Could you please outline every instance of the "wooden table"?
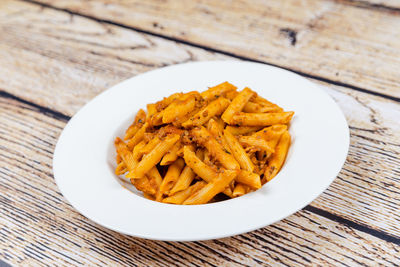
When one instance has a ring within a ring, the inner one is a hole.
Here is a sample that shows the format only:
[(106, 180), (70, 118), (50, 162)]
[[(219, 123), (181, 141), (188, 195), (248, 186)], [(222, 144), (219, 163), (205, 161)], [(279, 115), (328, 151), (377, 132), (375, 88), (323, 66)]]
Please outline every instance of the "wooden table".
[[(189, 266), (282, 265), (300, 266), (307, 265), (400, 265), (400, 1), (394, 0), (332, 0), (238, 1), (196, 1), (38, 0), (32, 1), (0, 0), (0, 107), (1, 111), (0, 228), (0, 259), (12, 265), (90, 265)], [(282, 221), (250, 233), (223, 239), (200, 242), (162, 242), (139, 239), (113, 232), (86, 219), (69, 205), (56, 187), (52, 172), (52, 156), (57, 139), (66, 123), (79, 108), (102, 91), (127, 78), (160, 67), (184, 62), (215, 59), (248, 60), (281, 67), (295, 72), (323, 86), (342, 108), (350, 126), (351, 142), (348, 158), (341, 172), (329, 188), (307, 207)]]

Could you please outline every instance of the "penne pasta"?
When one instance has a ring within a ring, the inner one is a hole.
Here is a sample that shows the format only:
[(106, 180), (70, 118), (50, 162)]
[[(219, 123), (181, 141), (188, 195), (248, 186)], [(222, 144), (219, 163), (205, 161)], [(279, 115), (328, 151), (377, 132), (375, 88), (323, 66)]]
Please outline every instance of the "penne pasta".
[(228, 131), (224, 130), (224, 136), (229, 146), (234, 157), (239, 164), (242, 170), (252, 171), (251, 172), (254, 170), (254, 165), (239, 142), (234, 135), (233, 135)]
[(125, 162), (121, 161), (118, 165), (115, 170), (115, 174), (118, 175), (118, 176), (123, 174), (127, 172), (127, 170)]
[(226, 109), (230, 102), (230, 101), (225, 98), (221, 97), (220, 97), (210, 103), (205, 107), (203, 108), (188, 120), (183, 123), (182, 126), (186, 128), (195, 126), (199, 126), (202, 125), (208, 121), (214, 116), (219, 115)]
[(237, 87), (233, 85), (228, 82), (225, 82), (213, 87), (212, 87), (205, 91), (201, 93), (201, 97), (206, 100), (211, 100), (218, 97), (231, 91), (236, 90)]
[(230, 147), (227, 142), (225, 137), (223, 134), (223, 127), (218, 123), (214, 120), (212, 118), (209, 122), (207, 127), (210, 133), (216, 138), (217, 142), (221, 144), (224, 150), (228, 152), (228, 153), (232, 153)]
[[(258, 138), (260, 137), (267, 141), (268, 146), (273, 150), (276, 146), (282, 134), (287, 130), (287, 126), (285, 125), (275, 125), (266, 128), (254, 134), (254, 136)], [(266, 155), (270, 157), (270, 154)]]
[(233, 100), (239, 93), (235, 90), (231, 90), (233, 91), (229, 91), (225, 93), (225, 97), (230, 100)]
[(251, 97), (255, 95), (255, 93), (248, 88), (245, 88), (235, 97), (227, 108), (224, 112), (221, 117), (226, 123), (231, 124), (232, 124), (232, 120), (234, 115), (242, 110)]
[(147, 154), (152, 151), (155, 146), (161, 142), (161, 141), (158, 137), (154, 137), (156, 138), (150, 140), (139, 152), (141, 155), (146, 154)]
[(169, 123), (173, 122), (177, 120), (181, 117), (186, 115), (188, 113), (194, 109), (196, 102), (195, 98), (196, 97), (192, 96), (185, 100), (181, 100), (177, 99), (172, 103), (163, 111), (162, 122), (165, 123)]
[(176, 193), (177, 192), (184, 190), (189, 187), (195, 177), (195, 174), (192, 169), (188, 166), (186, 166), (182, 171), (173, 188), (170, 190), (169, 195), (172, 195)]
[(116, 162), (118, 165), (121, 161), (122, 163), (122, 158), (120, 154), (117, 154), (116, 158)]
[(123, 161), (126, 165), (127, 170), (130, 171), (134, 169), (137, 164), (137, 160), (134, 157), (132, 153), (133, 152), (130, 152), (127, 146), (121, 139), (117, 137), (114, 143), (118, 154), (121, 155)]
[(189, 147), (185, 146), (184, 149), (184, 159), (186, 164), (200, 177), (207, 182), (211, 182), (218, 174), (216, 170), (212, 169), (211, 167), (207, 165), (198, 158), (194, 152), (189, 149)]
[(236, 178), (236, 181), (243, 184), (247, 185), (255, 189), (257, 189), (261, 188), (261, 181), (260, 176), (256, 173), (250, 172), (252, 171), (241, 170)]
[(269, 113), (245, 113), (241, 112), (234, 115), (231, 121), (232, 124), (236, 124), (240, 126), (265, 126), (277, 124), (285, 124), (289, 123), (291, 119), (294, 114), (294, 112), (290, 111), (289, 112)]
[(131, 183), (139, 190), (145, 193), (150, 195), (154, 195), (156, 193), (156, 189), (152, 186), (148, 178), (146, 177), (142, 177), (144, 178), (135, 179), (131, 179)]
[(240, 137), (239, 138), (239, 142), (242, 144), (246, 146), (253, 146), (259, 148), (264, 151), (265, 151), (269, 154), (273, 153), (274, 151), (274, 149), (270, 147), (270, 146), (266, 140), (259, 136), (258, 137), (254, 136), (242, 136)]
[(116, 158), (115, 173), (121, 179), (132, 184), (148, 199), (164, 203), (193, 205), (208, 203), (241, 196), (258, 189), (277, 175), (285, 161), (290, 144), (288, 128), (294, 112), (286, 112), (279, 106), (258, 95), (247, 87), (238, 92), (236, 87), (228, 82), (224, 82), (201, 93), (194, 91), (186, 93), (175, 93), (154, 103), (147, 104), (147, 111), (140, 109), (137, 113), (134, 120), (125, 132), (124, 141), (117, 137), (114, 142), (117, 154)]
[(288, 150), (290, 145), (291, 139), (290, 135), (288, 131), (285, 131), (282, 135), (275, 149), (275, 153), (273, 154), (269, 160), (267, 167), (264, 173), (263, 184), (269, 181), (276, 176), (276, 175), (280, 170), (286, 158)]
[(229, 151), (225, 151), (220, 143), (218, 143), (214, 137), (210, 134), (208, 130), (201, 126), (202, 127), (194, 129), (190, 132), (196, 137), (198, 142), (205, 146), (212, 156), (213, 155), (217, 159), (224, 168), (232, 170), (239, 169), (240, 167), (233, 156), (231, 155)]
[(169, 166), (168, 170), (161, 184), (158, 193), (157, 191), (156, 201), (160, 201), (163, 195), (168, 195), (170, 190), (175, 184), (179, 177), (184, 166), (184, 160), (180, 158), (179, 159)]
[(162, 180), (162, 178), (157, 168), (158, 167), (154, 167), (150, 169), (146, 175), (147, 175), (149, 179), (154, 179), (155, 185), (156, 183), (157, 191), (160, 186), (161, 186)]
[(189, 205), (204, 204), (208, 202), (216, 195), (221, 192), (227, 187), (228, 187), (231, 182), (237, 175), (237, 171), (228, 170), (224, 170), (226, 171), (220, 173), (217, 178), (212, 181), (206, 185), (201, 189), (192, 195), (182, 203), (185, 205)]
[(158, 112), (157, 109), (157, 105), (155, 104), (147, 104), (147, 111), (146, 120), (150, 120), (151, 117)]
[[(212, 181), (218, 176), (218, 172), (198, 158), (195, 153), (191, 151), (189, 147), (185, 146), (184, 149), (184, 159), (186, 164), (201, 178), (208, 183)], [(226, 189), (223, 193), (228, 196), (229, 196), (233, 195), (230, 189)]]
[(130, 178), (140, 178), (144, 176), (146, 172), (147, 172), (156, 165), (170, 148), (178, 141), (179, 137), (178, 135), (170, 135), (165, 138), (165, 140), (160, 143), (148, 154), (144, 156), (142, 160), (138, 163), (136, 167), (128, 173), (127, 177)]
[(231, 126), (227, 126), (226, 129), (228, 131), (234, 135), (242, 135), (246, 134), (253, 133), (263, 128), (262, 126), (245, 126), (239, 127)]
[(160, 163), (161, 166), (169, 165), (175, 161), (178, 157), (179, 153), (178, 153), (181, 148), (182, 148), (181, 144), (182, 143), (178, 141), (163, 157)]
[(128, 141), (127, 145), (130, 150), (132, 150), (134, 147), (136, 145), (143, 139), (144, 135), (145, 132), (148, 126), (148, 124), (146, 121), (141, 127), (132, 138)]
[(166, 203), (175, 204), (182, 204), (187, 198), (195, 193), (204, 187), (207, 183), (203, 181), (198, 181), (193, 185), (187, 188), (186, 189), (172, 195), (163, 199), (162, 202)]
[(247, 193), (246, 186), (240, 183), (238, 183), (235, 187), (233, 191), (233, 197), (238, 197), (243, 195)]
[(125, 135), (124, 140), (128, 140), (128, 139), (132, 138), (145, 122), (146, 118), (146, 114), (144, 110), (142, 109), (140, 109), (135, 117), (134, 122), (129, 127), (126, 131)]
[(164, 99), (155, 103), (156, 107), (156, 108), (158, 112), (164, 109), (168, 106), (176, 99), (177, 99), (183, 95), (183, 93), (182, 93), (178, 92), (180, 93), (175, 93), (171, 95), (168, 97), (162, 98)]
[(272, 104), (268, 105), (263, 103), (247, 102), (243, 109), (244, 112), (253, 113), (259, 113), (278, 112), (283, 112), (283, 109), (280, 107), (274, 104)]

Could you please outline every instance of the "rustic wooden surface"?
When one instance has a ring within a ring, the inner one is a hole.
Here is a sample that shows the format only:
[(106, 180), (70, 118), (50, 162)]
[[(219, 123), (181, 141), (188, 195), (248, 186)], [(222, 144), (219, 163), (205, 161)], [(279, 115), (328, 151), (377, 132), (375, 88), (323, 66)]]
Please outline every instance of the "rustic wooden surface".
[[(1, 150), (0, 173), (0, 258), (13, 265), (53, 264), (58, 265), (195, 265), (306, 265), (400, 265), (400, 259), (400, 104), (399, 52), (400, 46), (400, 15), (397, 1), (300, 1), (309, 8), (300, 8), (298, 1), (285, 1), (285, 14), (278, 13), (281, 1), (270, 1), (223, 11), (225, 3), (206, 1), (192, 2), (188, 12), (179, 14), (183, 8), (169, 2), (147, 2), (94, 0), (84, 2), (39, 0), (46, 5), (31, 1), (2, 0), (0, 4), (0, 111), (1, 118), (0, 143)], [(295, 70), (323, 86), (342, 108), (350, 126), (351, 144), (347, 161), (334, 183), (318, 198), (303, 210), (275, 224), (247, 234), (212, 241), (179, 243), (149, 241), (118, 234), (89, 221), (73, 209), (57, 190), (52, 174), (52, 154), (58, 137), (69, 118), (84, 104), (96, 95), (119, 81), (155, 68), (184, 62), (211, 59), (255, 60)], [(309, 20), (321, 12), (320, 17), (310, 32), (303, 29)], [(285, 28), (296, 29), (296, 43), (292, 46), (291, 31), (274, 34)], [(268, 16), (261, 18), (261, 10), (268, 10)]]
[[(387, 8), (373, 8), (376, 3), (365, 1), (299, 0), (269, 1), (258, 0), (220, 1), (207, 0), (197, 1), (164, 1), (152, 0), (148, 1), (134, 0), (129, 1), (109, 0), (83, 1), (77, 0), (35, 0), (40, 2), (103, 20), (116, 22), (122, 25), (176, 39), (207, 48), (269, 63), (334, 82), (347, 84), (399, 98), (398, 79), (400, 44), (396, 40), (400, 39), (400, 10)], [(318, 60), (314, 59), (318, 54)]]

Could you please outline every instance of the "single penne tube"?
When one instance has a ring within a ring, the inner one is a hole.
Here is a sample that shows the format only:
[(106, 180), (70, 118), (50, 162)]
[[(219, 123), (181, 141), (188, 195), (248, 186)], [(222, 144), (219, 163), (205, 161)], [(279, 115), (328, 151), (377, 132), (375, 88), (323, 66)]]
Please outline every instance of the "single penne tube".
[(143, 195), (146, 199), (153, 200), (154, 202), (155, 198), (154, 195), (151, 195), (147, 193), (143, 193)]
[[(135, 147), (133, 151), (134, 152), (130, 152), (125, 144), (121, 140), (117, 141), (116, 139), (116, 143), (118, 143), (117, 148), (117, 152), (122, 153), (124, 156), (125, 160), (122, 160), (115, 170), (116, 175), (120, 175), (125, 173), (128, 171), (133, 170), (136, 165), (138, 164), (139, 160), (138, 151), (145, 146), (144, 142), (142, 141), (137, 145)], [(127, 161), (129, 165), (129, 169), (126, 163)], [(130, 180), (125, 178), (124, 178), (125, 181)]]
[(274, 149), (269, 146), (268, 142), (261, 137), (259, 135), (258, 137), (254, 136), (241, 136), (239, 137), (239, 141), (242, 145), (249, 146), (253, 146), (259, 148), (264, 151), (265, 151), (270, 154), (274, 152)]
[(186, 128), (189, 127), (198, 126), (202, 125), (208, 121), (214, 116), (219, 115), (226, 109), (230, 102), (227, 98), (220, 97), (215, 100), (211, 102), (206, 106), (199, 111), (193, 116), (182, 124), (182, 126)]
[(145, 132), (149, 124), (147, 122), (142, 125), (142, 126), (136, 133), (128, 142), (127, 145), (130, 150), (133, 150), (134, 146), (136, 145), (143, 139), (144, 135)]
[(180, 93), (175, 93), (167, 97), (164, 97), (162, 100), (155, 103), (158, 112), (162, 110), (171, 104), (174, 100), (179, 98), (179, 97), (183, 95), (183, 93), (179, 92)]
[[(272, 149), (276, 149), (275, 148), (282, 134), (287, 130), (287, 126), (285, 125), (273, 125), (255, 133), (255, 134), (252, 135), (258, 138), (260, 137), (267, 141), (268, 146)], [(272, 154), (268, 154), (267, 152), (267, 158)]]
[(125, 162), (121, 161), (117, 166), (115, 170), (115, 174), (118, 175), (118, 176), (123, 174), (127, 172), (127, 170)]
[(126, 144), (118, 137), (117, 136), (114, 143), (118, 154), (122, 156), (123, 161), (126, 165), (127, 170), (130, 171), (134, 169), (138, 162), (134, 157), (132, 153), (128, 148)]
[(143, 140), (139, 142), (134, 148), (132, 152), (133, 157), (135, 161), (139, 162), (140, 158), (141, 160), (142, 154), (141, 152), (142, 150), (146, 145), (145, 141)]
[(261, 181), (260, 176), (256, 173), (244, 170), (240, 170), (237, 177), (236, 176), (236, 181), (243, 184), (247, 185), (255, 189), (257, 189), (261, 188)]
[(226, 170), (219, 174), (217, 178), (216, 178), (201, 189), (192, 195), (183, 202), (184, 205), (189, 205), (204, 204), (210, 201), (214, 196), (223, 191), (228, 187), (231, 182), (237, 175), (238, 171)]
[(285, 124), (289, 123), (294, 114), (294, 112), (290, 111), (289, 112), (267, 113), (245, 113), (241, 112), (234, 114), (232, 120), (232, 124), (236, 124), (242, 126), (265, 126), (277, 124)]
[(136, 188), (137, 189), (143, 192), (151, 195), (155, 195), (156, 194), (156, 190), (151, 184), (148, 178), (149, 177), (141, 177), (143, 178), (135, 179), (130, 179), (131, 182)]
[(199, 112), (201, 108), (203, 108), (202, 104), (200, 102), (196, 102), (194, 109), (193, 109), (189, 112), (182, 116), (177, 118), (176, 120), (172, 122), (173, 125), (177, 127), (183, 127), (182, 124), (187, 121), (191, 118), (197, 113)]
[(207, 127), (209, 131), (216, 139), (222, 146), (224, 150), (230, 153), (232, 153), (230, 147), (227, 142), (225, 137), (223, 134), (223, 127), (213, 119), (212, 119), (210, 120), (209, 121)]
[(157, 189), (161, 186), (162, 180), (162, 178), (156, 166), (155, 166), (149, 170), (146, 174), (150, 179), (154, 179), (155, 183), (157, 187)]
[(263, 128), (262, 126), (243, 126), (239, 127), (231, 126), (226, 126), (226, 128), (225, 129), (234, 135), (242, 135), (246, 134), (253, 133)]
[(179, 100), (184, 101), (190, 98), (195, 97), (196, 100), (200, 100), (202, 98), (200, 93), (196, 91), (191, 91), (186, 93), (185, 93), (179, 97), (178, 98)]
[[(218, 176), (218, 172), (208, 165), (206, 164), (199, 158), (196, 155), (188, 146), (184, 146), (184, 159), (186, 164), (201, 178), (205, 181), (209, 183), (210, 182)], [(232, 192), (228, 187), (223, 193), (228, 196), (230, 197), (232, 196)]]
[(208, 130), (201, 126), (201, 127), (193, 129), (191, 132), (194, 137), (203, 145), (204, 145), (211, 154), (212, 155), (219, 161), (224, 168), (232, 170), (241, 168), (237, 162), (233, 156), (231, 155), (229, 151), (225, 151), (220, 143), (218, 143), (216, 139), (212, 136)]
[(124, 138), (124, 140), (127, 140), (133, 137), (136, 133), (141, 127), (144, 123), (146, 119), (146, 114), (144, 110), (142, 109), (140, 109), (135, 117), (134, 121), (129, 127), (126, 131)]
[(209, 151), (207, 150), (197, 150), (203, 153), (197, 153), (196, 151), (196, 156), (197, 156), (205, 163), (210, 166), (211, 160), (211, 156), (210, 158)]
[(158, 112), (157, 109), (157, 105), (154, 103), (150, 104), (147, 104), (147, 111), (146, 120), (149, 120), (152, 116)]
[(189, 186), (189, 187), (170, 196), (163, 199), (162, 201), (163, 203), (178, 204), (182, 204), (188, 197), (192, 195), (199, 190), (204, 187), (207, 183), (203, 181), (198, 181), (193, 185)]
[(206, 100), (211, 100), (228, 92), (233, 91), (237, 89), (237, 87), (233, 85), (228, 82), (224, 82), (220, 84), (213, 87), (211, 87), (207, 90), (201, 93), (202, 98)]
[(241, 168), (241, 169), (246, 170), (252, 172), (254, 169), (254, 165), (242, 146), (239, 142), (234, 135), (233, 135), (228, 131), (224, 130), (224, 136), (227, 142), (234, 157), (239, 164)]
[(238, 197), (243, 195), (247, 193), (246, 186), (240, 183), (237, 183), (233, 191), (232, 196), (234, 197)]
[(216, 119), (214, 119), (218, 125), (219, 128), (222, 133), (225, 128), (226, 124), (221, 118), (217, 117), (214, 118)]
[(163, 124), (162, 120), (163, 116), (163, 114), (164, 110), (161, 111), (154, 114), (153, 115), (149, 120), (149, 125), (154, 126), (158, 126)]
[(231, 90), (233, 91), (229, 91), (225, 93), (225, 97), (230, 100), (232, 100), (240, 93), (235, 90)]
[(267, 105), (263, 103), (247, 102), (243, 109), (244, 112), (253, 113), (257, 113), (276, 112), (283, 112), (283, 109), (280, 107), (274, 104)]
[(158, 163), (159, 163), (161, 159), (174, 144), (179, 140), (180, 136), (178, 135), (169, 135), (155, 147), (154, 148), (151, 152), (144, 156), (134, 169), (129, 172), (127, 176), (129, 178), (140, 178)]
[(178, 141), (163, 157), (160, 163), (161, 166), (169, 165), (172, 163), (177, 160), (178, 156), (178, 151), (183, 148), (182, 147), (181, 142)]
[(196, 155), (188, 146), (184, 146), (184, 158), (186, 165), (190, 167), (198, 176), (207, 182), (211, 182), (218, 174), (215, 170), (206, 164), (198, 157)]
[(234, 115), (239, 112), (242, 111), (243, 108), (252, 96), (256, 95), (255, 94), (252, 90), (246, 87), (234, 98), (221, 116), (222, 120), (228, 124), (232, 124), (232, 120)]
[(180, 173), (179, 177), (176, 182), (172, 189), (170, 190), (169, 195), (172, 195), (176, 193), (177, 192), (184, 190), (189, 187), (191, 183), (195, 177), (195, 173), (193, 171), (189, 166), (185, 166), (181, 173)]
[(263, 184), (273, 179), (280, 170), (286, 158), (288, 150), (290, 145), (291, 139), (290, 135), (288, 131), (285, 131), (282, 135), (275, 149), (275, 153), (273, 153), (268, 162), (268, 164), (264, 173)]
[(280, 137), (287, 129), (288, 128), (287, 125), (282, 124), (278, 124), (276, 125), (270, 126), (262, 129), (254, 133), (253, 136), (257, 137), (261, 136), (264, 140), (268, 141), (276, 138), (277, 135), (280, 139)]
[(187, 99), (182, 101), (182, 100), (177, 99), (166, 108), (163, 112), (162, 122), (165, 123), (170, 123), (176, 121), (180, 117), (184, 116), (195, 108), (196, 100), (194, 96), (192, 96)]
[(122, 163), (122, 159), (121, 155), (117, 154), (116, 158), (116, 162), (118, 165), (121, 161)]
[[(204, 161), (206, 157), (206, 155), (208, 152), (207, 150), (203, 149), (197, 149), (197, 152), (196, 150), (195, 154), (200, 160)], [(189, 149), (190, 147), (191, 151), (195, 150), (194, 149), (193, 150), (190, 146)]]
[(181, 173), (185, 163), (183, 159), (179, 158), (174, 163), (170, 165), (165, 176), (157, 193), (156, 200), (159, 201), (161, 200), (163, 195), (168, 195), (170, 190), (175, 184), (179, 177)]
[(162, 141), (157, 137), (156, 137), (152, 139), (138, 152), (142, 155), (145, 154), (147, 154), (152, 151), (155, 146)]

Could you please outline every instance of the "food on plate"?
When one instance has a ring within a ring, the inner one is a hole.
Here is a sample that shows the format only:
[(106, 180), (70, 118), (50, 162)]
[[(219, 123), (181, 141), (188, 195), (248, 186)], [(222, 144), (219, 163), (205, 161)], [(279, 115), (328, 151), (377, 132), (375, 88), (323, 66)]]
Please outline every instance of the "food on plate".
[(284, 164), (291, 142), (291, 138), (288, 130), (289, 124), (294, 114), (263, 98), (254, 91), (247, 87), (240, 91), (227, 81), (202, 92), (175, 93), (155, 103), (148, 104), (146, 113), (142, 108), (138, 111), (132, 123), (125, 132), (124, 140), (118, 137), (115, 140), (117, 166), (115, 170), (116, 175), (122, 175), (132, 183), (146, 198), (164, 203), (190, 205), (203, 204), (223, 199), (235, 198), (256, 190), (276, 176)]

